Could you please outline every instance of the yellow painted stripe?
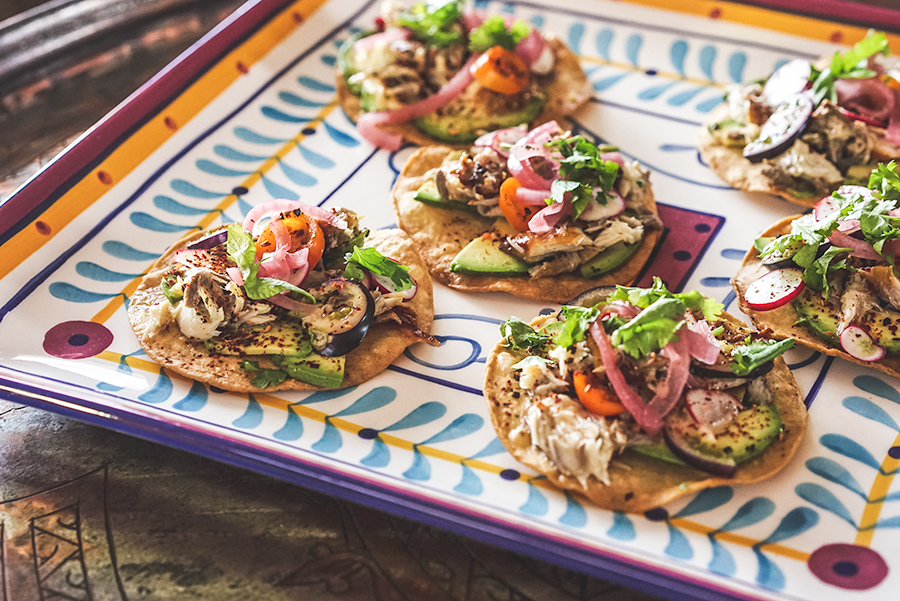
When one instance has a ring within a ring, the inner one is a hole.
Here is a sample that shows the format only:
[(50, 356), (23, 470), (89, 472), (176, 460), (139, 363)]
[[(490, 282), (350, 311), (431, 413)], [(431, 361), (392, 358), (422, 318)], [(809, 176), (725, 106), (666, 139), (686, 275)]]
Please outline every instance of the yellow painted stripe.
[[(855, 543), (862, 546), (869, 546), (873, 539), (877, 523), (884, 504), (884, 498), (889, 492), (897, 471), (900, 467), (900, 461), (887, 455), (881, 465), (881, 470), (876, 476), (869, 493), (867, 503), (862, 515)], [(892, 447), (900, 446), (900, 433), (894, 440)]]
[[(488, 473), (501, 474), (506, 468), (483, 461), (468, 458), (464, 456), (423, 445), (385, 433), (379, 433), (379, 437), (386, 445), (410, 451), (414, 449), (426, 456), (456, 464), (464, 464), (469, 467)], [(357, 435), (364, 427), (341, 418), (331, 417), (327, 414), (309, 407), (297, 404), (271, 394), (255, 394), (254, 397), (259, 404), (285, 412), (292, 411), (299, 416), (320, 423), (327, 421), (339, 430)], [(714, 535), (717, 540), (748, 548), (759, 547), (769, 553), (804, 562), (808, 560), (810, 554), (779, 544), (760, 545), (761, 541), (729, 532), (719, 532)], [(130, 367), (151, 373), (160, 373), (160, 366), (153, 362), (104, 350), (96, 357), (117, 364), (124, 360)], [(686, 519), (671, 519), (671, 524), (682, 529), (707, 536), (715, 531), (714, 528)], [(522, 474), (524, 481), (549, 491), (558, 490), (542, 476), (530, 476)], [(186, 383), (194, 381), (170, 372), (170, 377)], [(639, 516), (644, 514), (633, 514)]]
[[(718, 20), (760, 27), (765, 29), (821, 41), (851, 45), (866, 36), (867, 28), (843, 24), (812, 17), (791, 14), (765, 8), (711, 0), (621, 0), (628, 3), (678, 12)], [(900, 36), (893, 34), (886, 34), (894, 53), (900, 52)]]
[(4, 260), (0, 264), (0, 280), (4, 277), (36, 250), (44, 245), (67, 224), (89, 207), (136, 168), (148, 156), (174, 135), (179, 129), (193, 118), (217, 96), (236, 81), (274, 47), (324, 4), (327, 0), (298, 0), (265, 25), (250, 38), (221, 59), (186, 90), (119, 146), (113, 152), (34, 221), (0, 247)]

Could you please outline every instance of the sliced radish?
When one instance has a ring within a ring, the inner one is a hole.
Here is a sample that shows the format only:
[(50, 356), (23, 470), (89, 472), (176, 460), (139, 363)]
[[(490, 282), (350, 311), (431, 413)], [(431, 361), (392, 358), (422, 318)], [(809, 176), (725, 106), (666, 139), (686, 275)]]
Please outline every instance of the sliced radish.
[(601, 204), (595, 200), (590, 201), (579, 217), (580, 219), (588, 222), (611, 218), (620, 214), (625, 211), (625, 202), (621, 195), (613, 190), (605, 205)]
[(735, 397), (727, 392), (719, 390), (695, 389), (688, 391), (685, 395), (685, 404), (689, 414), (696, 424), (709, 429), (715, 433), (728, 426), (741, 409), (741, 405)]
[(368, 281), (366, 282), (369, 287), (376, 289), (385, 294), (389, 294), (397, 292), (401, 292), (403, 301), (405, 302), (413, 299), (417, 292), (417, 282), (410, 276), (413, 281), (413, 285), (409, 289), (403, 290), (398, 290), (391, 278), (383, 275), (377, 274), (367, 270)]
[(496, 130), (483, 134), (475, 140), (474, 146), (491, 148), (500, 155), (506, 159), (509, 155), (509, 148), (528, 133), (527, 125), (524, 124), (516, 127)]
[(766, 311), (778, 308), (788, 303), (798, 296), (804, 288), (803, 271), (797, 268), (784, 268), (769, 272), (759, 278), (750, 285), (745, 292), (744, 299), (749, 308), (760, 311)]
[(833, 196), (829, 195), (820, 200), (815, 206), (814, 213), (816, 221), (820, 221), (826, 218), (830, 215), (840, 210), (841, 206), (840, 201)]
[(840, 336), (841, 347), (849, 354), (856, 359), (868, 362), (878, 361), (885, 356), (885, 349), (876, 343), (865, 329), (859, 326), (850, 324), (844, 329)]

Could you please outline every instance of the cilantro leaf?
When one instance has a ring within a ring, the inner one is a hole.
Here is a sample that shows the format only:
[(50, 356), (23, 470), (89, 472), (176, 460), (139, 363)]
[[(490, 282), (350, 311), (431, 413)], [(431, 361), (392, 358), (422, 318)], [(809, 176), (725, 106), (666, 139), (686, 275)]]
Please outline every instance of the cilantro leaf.
[(501, 334), (505, 341), (506, 345), (514, 349), (523, 349), (534, 350), (541, 347), (549, 340), (550, 336), (537, 333), (531, 325), (516, 317), (511, 317), (500, 326)]
[(360, 281), (365, 279), (364, 269), (381, 276), (388, 277), (394, 285), (397, 291), (407, 290), (413, 287), (414, 281), (408, 273), (409, 267), (386, 257), (374, 248), (355, 247), (349, 258), (344, 273), (345, 277)]
[(610, 339), (613, 345), (621, 348), (632, 357), (639, 358), (664, 347), (675, 339), (677, 330), (684, 324), (683, 316), (686, 309), (685, 303), (679, 299), (671, 297), (660, 297), (630, 321), (612, 332)]
[(529, 355), (509, 368), (512, 369), (523, 369), (531, 365), (545, 365), (551, 363), (551, 361), (545, 358), (534, 355)]
[(245, 361), (241, 362), (240, 367), (246, 371), (259, 372), (251, 381), (251, 385), (260, 388), (265, 388), (277, 385), (281, 383), (287, 378), (287, 374), (280, 370), (265, 369), (260, 367), (257, 361)]
[[(804, 271), (803, 278), (804, 282), (814, 289), (823, 292), (824, 299), (828, 299), (830, 295), (830, 287), (828, 281), (829, 276), (835, 271), (842, 269), (849, 269), (847, 262), (848, 255), (844, 253), (853, 250), (849, 248), (831, 247), (817, 259)], [(843, 254), (843, 258), (836, 260), (837, 256)]]
[(896, 172), (896, 166), (894, 161), (890, 161), (887, 165), (880, 163), (871, 174), (868, 183), (868, 187), (879, 193), (882, 198), (890, 200), (900, 200), (900, 177)]
[(868, 78), (873, 77), (877, 74), (866, 67), (866, 63), (869, 58), (877, 53), (888, 54), (890, 50), (886, 36), (883, 32), (876, 33), (870, 30), (865, 38), (845, 52), (835, 52), (829, 66), (820, 72), (814, 68), (810, 79), (814, 96), (814, 101), (817, 106), (825, 99), (837, 103), (837, 93), (834, 86), (837, 78)]
[(462, 12), (459, 0), (436, 0), (416, 4), (406, 11), (401, 12), (397, 18), (398, 24), (412, 31), (415, 37), (421, 41), (436, 47), (446, 47), (462, 39), (461, 31), (453, 27), (462, 17)]
[(737, 345), (733, 348), (731, 356), (733, 360), (730, 364), (732, 372), (739, 376), (747, 376), (756, 368), (772, 360), (794, 346), (794, 339), (775, 341), (760, 340)]
[(483, 52), (495, 46), (500, 46), (508, 50), (514, 50), (517, 44), (531, 33), (532, 29), (526, 22), (520, 19), (515, 21), (509, 29), (506, 25), (502, 15), (491, 15), (483, 23), (469, 34), (469, 48), (474, 52)]
[(564, 320), (564, 326), (557, 336), (556, 342), (559, 346), (566, 347), (585, 339), (586, 333), (591, 324), (596, 320), (599, 315), (599, 307), (588, 308), (577, 306), (565, 306), (561, 309)]
[[(577, 219), (593, 198), (605, 206), (611, 196), (619, 170), (619, 164), (601, 158), (601, 153), (616, 149), (612, 147), (599, 147), (578, 134), (569, 138), (557, 138), (547, 143), (548, 147), (554, 148), (563, 156), (559, 160), (559, 179), (551, 183), (551, 197), (557, 202), (562, 202), (565, 192), (571, 193), (572, 211), (572, 218)], [(562, 184), (556, 184), (560, 180), (564, 180)]]
[(255, 300), (268, 298), (285, 291), (295, 292), (314, 304), (316, 299), (306, 291), (287, 282), (267, 277), (258, 277), (259, 267), (255, 259), (256, 248), (252, 235), (244, 230), (241, 224), (233, 223), (228, 226), (228, 236), (226, 244), (226, 248), (229, 255), (241, 271), (244, 281), (244, 289), (248, 297)]
[(625, 301), (641, 309), (645, 309), (661, 298), (672, 298), (681, 301), (686, 309), (699, 309), (707, 320), (711, 321), (716, 320), (725, 306), (713, 299), (705, 297), (697, 291), (693, 291), (681, 293), (670, 293), (664, 283), (659, 277), (654, 277), (650, 288), (629, 287), (618, 285), (616, 291), (607, 300), (620, 300)]

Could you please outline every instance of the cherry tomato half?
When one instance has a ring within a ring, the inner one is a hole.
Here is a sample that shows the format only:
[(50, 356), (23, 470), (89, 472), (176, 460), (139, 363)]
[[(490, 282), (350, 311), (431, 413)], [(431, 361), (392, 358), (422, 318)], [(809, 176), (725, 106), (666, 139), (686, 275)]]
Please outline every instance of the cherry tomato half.
[(577, 396), (587, 410), (597, 415), (606, 416), (616, 415), (625, 412), (625, 407), (616, 400), (606, 387), (596, 382), (592, 373), (578, 371), (573, 373), (573, 379)]
[[(287, 230), (290, 236), (290, 252), (295, 252), (304, 247), (308, 249), (308, 262), (311, 269), (320, 261), (324, 251), (325, 240), (323, 231), (316, 220), (302, 213), (289, 212), (281, 214), (279, 218)], [(272, 252), (276, 249), (275, 236), (267, 225), (257, 239), (257, 253)]]
[(516, 191), (521, 187), (521, 183), (515, 178), (511, 177), (505, 180), (501, 185), (499, 199), (499, 206), (504, 216), (511, 225), (518, 231), (528, 231), (528, 223), (533, 215), (540, 209), (522, 202), (517, 198)]
[(499, 46), (494, 46), (480, 56), (472, 67), (472, 74), (484, 87), (499, 93), (510, 95), (515, 94), (522, 90), (529, 81), (529, 70), (526, 64), (514, 53)]

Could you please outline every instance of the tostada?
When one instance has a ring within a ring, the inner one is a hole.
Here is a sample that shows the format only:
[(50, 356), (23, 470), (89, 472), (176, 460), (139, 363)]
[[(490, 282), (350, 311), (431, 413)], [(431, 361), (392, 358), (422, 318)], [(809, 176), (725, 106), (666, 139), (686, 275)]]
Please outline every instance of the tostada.
[(812, 207), (821, 198), (845, 184), (864, 184), (877, 163), (900, 157), (900, 73), (896, 58), (884, 56), (890, 52), (885, 34), (870, 32), (868, 36), (850, 49), (813, 63), (799, 59), (785, 63), (766, 79), (730, 88), (723, 104), (713, 110), (699, 133), (699, 148), (702, 157), (718, 175), (734, 187), (747, 191), (772, 193), (803, 206)]
[(552, 121), (528, 131), (524, 126), (490, 132), (479, 138), (470, 149), (458, 150), (445, 146), (430, 146), (417, 150), (406, 163), (394, 187), (393, 198), (399, 226), (416, 242), (433, 278), (455, 289), (470, 291), (503, 291), (524, 297), (563, 302), (588, 289), (605, 284), (631, 284), (645, 267), (662, 233), (647, 169), (635, 161), (625, 160), (615, 147), (598, 145), (580, 135), (574, 135)]
[(789, 341), (774, 341), (721, 311), (722, 305), (695, 292), (671, 294), (657, 277), (651, 288), (603, 287), (588, 292), (554, 314), (536, 318), (530, 324), (513, 317), (500, 327), (503, 338), (488, 358), (484, 390), (496, 434), (512, 455), (562, 489), (579, 494), (602, 508), (618, 511), (645, 511), (706, 487), (756, 482), (772, 476), (788, 463), (803, 439), (808, 417), (800, 391), (780, 354), (793, 344)]
[(431, 278), (409, 239), (397, 229), (368, 233), (355, 213), (347, 209), (324, 209), (289, 200), (273, 200), (251, 209), (244, 222), (186, 236), (157, 260), (130, 299), (128, 316), (137, 338), (149, 357), (167, 369), (226, 390), (242, 392), (333, 389), (357, 385), (380, 373), (410, 345), (420, 341), (435, 342), (427, 333), (434, 317)]
[(787, 218), (775, 224), (765, 231), (745, 257), (741, 268), (732, 280), (741, 308), (758, 327), (771, 329), (777, 336), (788, 337), (826, 354), (841, 357), (900, 377), (900, 280), (897, 269), (897, 254), (900, 250), (900, 178), (893, 163), (876, 167), (868, 186), (843, 186), (831, 195), (820, 200), (812, 212)]
[(374, 29), (354, 36), (341, 47), (335, 71), (340, 103), (364, 137), (377, 146), (397, 150), (403, 140), (422, 145), (438, 142), (457, 145), (472, 143), (481, 133), (502, 128), (563, 118), (593, 96), (593, 90), (575, 55), (557, 38), (511, 16), (487, 15), (464, 6), (460, 0), (438, 0), (415, 4), (407, 9), (387, 1)]

